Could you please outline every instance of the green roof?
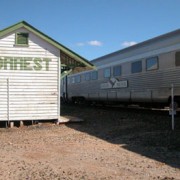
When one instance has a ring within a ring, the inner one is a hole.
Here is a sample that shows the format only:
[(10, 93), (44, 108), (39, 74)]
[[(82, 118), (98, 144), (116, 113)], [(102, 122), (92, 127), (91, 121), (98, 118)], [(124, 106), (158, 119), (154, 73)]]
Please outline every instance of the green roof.
[(20, 28), (24, 27), (25, 28), (31, 32), (35, 34), (39, 37), (46, 41), (57, 48), (65, 53), (77, 61), (85, 65), (85, 66), (90, 68), (93, 69), (95, 68), (93, 64), (92, 64), (84, 58), (79, 55), (76, 53), (72, 51), (63, 45), (53, 39), (40, 31), (32, 26), (26, 22), (24, 21), (22, 21), (18, 23), (6, 28), (2, 30), (0, 30), (0, 38), (5, 36)]

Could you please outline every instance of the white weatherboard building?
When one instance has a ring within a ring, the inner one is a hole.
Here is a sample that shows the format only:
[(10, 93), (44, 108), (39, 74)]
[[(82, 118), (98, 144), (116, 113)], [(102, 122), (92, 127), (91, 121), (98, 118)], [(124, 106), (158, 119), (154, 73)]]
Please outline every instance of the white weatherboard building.
[(60, 122), (60, 79), (70, 72), (78, 72), (87, 69), (94, 68), (92, 64), (80, 56), (41, 32), (26, 22), (23, 21), (0, 31), (0, 121), (5, 121), (9, 122), (31, 120), (45, 120), (56, 119)]

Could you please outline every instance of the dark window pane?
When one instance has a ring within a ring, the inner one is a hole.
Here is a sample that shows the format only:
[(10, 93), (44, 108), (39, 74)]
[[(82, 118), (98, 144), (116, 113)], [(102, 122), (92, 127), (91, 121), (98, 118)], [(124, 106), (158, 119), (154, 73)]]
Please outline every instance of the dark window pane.
[(175, 57), (175, 64), (176, 66), (180, 66), (180, 52), (176, 52)]
[(113, 69), (113, 75), (116, 76), (120, 76), (121, 74), (121, 66), (115, 66)]
[(132, 63), (132, 73), (135, 73), (142, 72), (142, 62), (141, 61), (137, 61), (137, 62)]
[(150, 57), (152, 58), (148, 58), (146, 61), (146, 69), (149, 70), (153, 70), (158, 69), (158, 57)]
[(80, 83), (81, 82), (81, 78), (79, 74), (78, 76), (75, 76), (75, 81), (76, 83)]
[(90, 73), (86, 73), (85, 76), (85, 80), (88, 81), (89, 81), (91, 77), (90, 78)]
[(110, 68), (106, 68), (105, 70), (104, 68), (104, 76), (105, 78), (109, 78), (111, 76), (111, 72)]
[(16, 44), (23, 45), (28, 45), (28, 33), (17, 33), (16, 36)]
[(71, 80), (72, 83), (75, 83), (75, 77), (72, 77)]
[(93, 71), (91, 74), (91, 79), (94, 80), (98, 79), (98, 72), (97, 71)]

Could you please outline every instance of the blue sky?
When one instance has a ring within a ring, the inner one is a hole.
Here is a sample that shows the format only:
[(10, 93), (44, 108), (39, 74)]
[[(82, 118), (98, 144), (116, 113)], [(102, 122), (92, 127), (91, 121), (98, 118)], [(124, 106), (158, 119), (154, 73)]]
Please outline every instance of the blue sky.
[(3, 29), (20, 21), (25, 20), (33, 26), (62, 44), (89, 60), (99, 57), (126, 47), (149, 39), (154, 37), (180, 28), (180, 0), (100, 0), (1, 0), (0, 23), (0, 29)]

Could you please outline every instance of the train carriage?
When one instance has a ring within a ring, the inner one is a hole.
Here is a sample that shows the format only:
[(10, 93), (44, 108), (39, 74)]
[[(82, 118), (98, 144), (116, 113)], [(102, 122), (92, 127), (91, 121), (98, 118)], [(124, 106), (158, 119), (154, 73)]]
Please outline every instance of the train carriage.
[(146, 41), (121, 50), (109, 54), (93, 60), (90, 62), (97, 67), (97, 71), (88, 71), (69, 76), (66, 80), (64, 78), (62, 85), (64, 85), (62, 93), (63, 92), (70, 101), (78, 102), (84, 100), (93, 102), (114, 103), (122, 103), (153, 104), (155, 105), (160, 104), (165, 104), (170, 103), (171, 97), (171, 86), (173, 83), (174, 89), (174, 98), (176, 103), (180, 103), (180, 30), (178, 30), (162, 35)]

